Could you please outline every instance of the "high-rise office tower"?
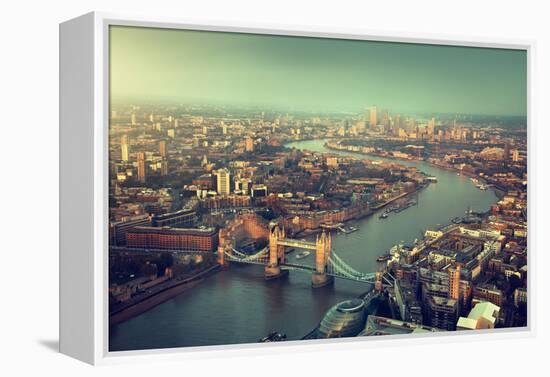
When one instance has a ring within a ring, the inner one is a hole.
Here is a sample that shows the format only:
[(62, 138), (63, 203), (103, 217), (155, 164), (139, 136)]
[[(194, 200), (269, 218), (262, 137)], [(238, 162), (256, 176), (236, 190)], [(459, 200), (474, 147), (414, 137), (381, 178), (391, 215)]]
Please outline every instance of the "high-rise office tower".
[(518, 149), (514, 149), (512, 152), (512, 161), (514, 162), (518, 162), (520, 159), (519, 151)]
[(162, 140), (160, 141), (159, 142), (159, 151), (160, 155), (162, 158), (166, 158), (167, 156), (167, 150), (166, 141)]
[(387, 110), (383, 110), (381, 113), (381, 118), (380, 122), (383, 126), (388, 127), (390, 122), (389, 121), (390, 118), (389, 113)]
[(131, 116), (131, 125), (136, 125), (137, 121), (136, 123), (136, 117), (135, 113), (132, 113)]
[(427, 128), (427, 132), (430, 136), (434, 135), (435, 129), (435, 118), (433, 117), (428, 121)]
[(504, 145), (504, 160), (506, 161), (510, 159), (511, 150), (510, 148), (510, 144), (507, 140)]
[(224, 168), (217, 170), (217, 190), (218, 194), (223, 195), (229, 195), (230, 193), (230, 174), (228, 170)]
[(121, 151), (121, 160), (127, 162), (129, 159), (129, 152), (128, 137), (127, 135), (123, 135), (121, 138), (121, 145), (120, 143)]
[(138, 179), (141, 183), (146, 181), (146, 172), (145, 157), (145, 153), (143, 152), (139, 152), (137, 153), (138, 171)]
[(371, 127), (371, 128), (377, 125), (377, 107), (375, 106), (371, 106), (369, 109), (369, 123)]
[(164, 158), (161, 162), (161, 167), (160, 172), (161, 170), (161, 175), (164, 176), (168, 175), (168, 163), (167, 159)]

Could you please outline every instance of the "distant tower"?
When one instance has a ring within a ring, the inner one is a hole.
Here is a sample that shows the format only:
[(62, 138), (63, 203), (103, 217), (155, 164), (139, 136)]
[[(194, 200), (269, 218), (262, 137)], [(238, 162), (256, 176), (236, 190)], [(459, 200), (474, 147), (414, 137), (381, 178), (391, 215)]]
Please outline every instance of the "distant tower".
[(138, 173), (138, 181), (143, 182), (147, 181), (146, 180), (146, 171), (145, 158), (145, 154), (144, 152), (141, 152), (137, 153)]
[(219, 169), (217, 172), (217, 190), (218, 194), (223, 195), (229, 195), (230, 193), (230, 174), (228, 170), (224, 168), (223, 169)]
[(167, 150), (166, 141), (163, 140), (159, 142), (159, 151), (160, 155), (162, 158), (166, 158), (167, 156)]
[(433, 137), (435, 132), (435, 118), (433, 117), (429, 120), (427, 128), (427, 132), (430, 137)]
[(164, 176), (168, 175), (168, 169), (167, 150), (167, 146), (166, 141), (162, 140), (159, 143), (159, 153), (161, 157), (161, 175)]
[(135, 113), (132, 113), (131, 116), (131, 125), (135, 125), (137, 124), (136, 120), (136, 116)]
[(507, 161), (510, 159), (511, 150), (510, 148), (510, 144), (509, 142), (505, 142), (504, 149), (504, 160)]
[(245, 148), (247, 152), (253, 152), (254, 150), (254, 141), (251, 137), (247, 137), (245, 143)]
[(375, 106), (371, 106), (369, 109), (369, 123), (371, 127), (372, 128), (376, 126), (377, 124), (377, 107)]
[(129, 159), (129, 152), (128, 137), (127, 135), (123, 135), (121, 138), (121, 145), (120, 143), (121, 151), (121, 160), (127, 162)]
[(520, 159), (519, 151), (518, 149), (514, 149), (512, 152), (512, 161), (514, 162), (518, 162)]
[(163, 159), (161, 162), (161, 175), (163, 176), (167, 176), (168, 174), (168, 163), (167, 159)]

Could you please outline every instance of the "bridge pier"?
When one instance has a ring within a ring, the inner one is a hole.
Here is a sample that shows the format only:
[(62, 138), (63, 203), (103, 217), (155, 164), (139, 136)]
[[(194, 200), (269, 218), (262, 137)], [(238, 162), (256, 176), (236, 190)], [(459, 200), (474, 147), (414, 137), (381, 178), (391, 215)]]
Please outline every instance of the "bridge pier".
[(288, 275), (289, 271), (288, 270), (284, 270), (279, 266), (268, 266), (270, 265), (266, 266), (264, 272), (264, 276), (265, 280), (271, 280), (280, 278), (284, 276)]
[(312, 288), (320, 288), (331, 284), (335, 281), (333, 277), (326, 274), (327, 273), (322, 273), (314, 272), (312, 275)]

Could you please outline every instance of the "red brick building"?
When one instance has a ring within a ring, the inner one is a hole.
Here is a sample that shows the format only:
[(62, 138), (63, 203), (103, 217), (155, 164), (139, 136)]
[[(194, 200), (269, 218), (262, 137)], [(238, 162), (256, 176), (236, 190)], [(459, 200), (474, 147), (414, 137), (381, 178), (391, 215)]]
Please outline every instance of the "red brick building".
[(156, 227), (138, 226), (127, 232), (127, 247), (134, 248), (155, 249), (178, 250), (197, 251), (212, 252), (217, 249), (218, 241), (218, 236), (216, 228), (203, 228), (205, 229), (186, 228)]

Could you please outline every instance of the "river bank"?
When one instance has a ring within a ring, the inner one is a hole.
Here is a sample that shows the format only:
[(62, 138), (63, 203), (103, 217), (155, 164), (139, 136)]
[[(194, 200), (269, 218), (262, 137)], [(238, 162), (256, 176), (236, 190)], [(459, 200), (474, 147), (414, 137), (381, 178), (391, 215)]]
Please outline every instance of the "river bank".
[[(421, 162), (436, 168), (458, 173), (469, 177), (478, 179), (484, 182), (488, 182), (484, 178), (470, 172), (455, 168), (451, 166), (443, 165), (430, 161), (430, 159), (410, 159), (398, 157), (391, 155), (383, 155), (372, 153), (357, 151), (350, 151), (344, 148), (337, 148), (325, 141), (324, 147), (330, 150), (341, 152), (355, 153), (369, 157), (374, 157), (386, 159), (391, 160), (407, 162)], [(490, 187), (497, 196), (497, 197), (501, 198), (506, 194), (503, 190), (496, 187), (493, 185)]]
[(204, 278), (220, 270), (221, 266), (216, 264), (199, 273), (180, 281), (176, 281), (171, 285), (160, 291), (152, 295), (144, 297), (143, 299), (129, 306), (120, 309), (110, 314), (109, 319), (110, 326), (121, 323), (133, 317), (143, 313), (189, 289), (200, 283)]
[[(382, 203), (378, 204), (370, 209), (366, 213), (359, 217), (353, 218), (348, 219), (343, 221), (344, 224), (368, 218), (381, 209), (396, 201), (407, 197), (417, 193), (421, 190), (427, 187), (429, 185), (425, 185), (415, 189), (415, 190), (409, 192), (405, 192)], [(312, 235), (318, 234), (323, 232), (323, 228), (319, 227), (314, 229), (307, 229), (297, 233), (295, 237), (299, 239), (305, 238)]]

